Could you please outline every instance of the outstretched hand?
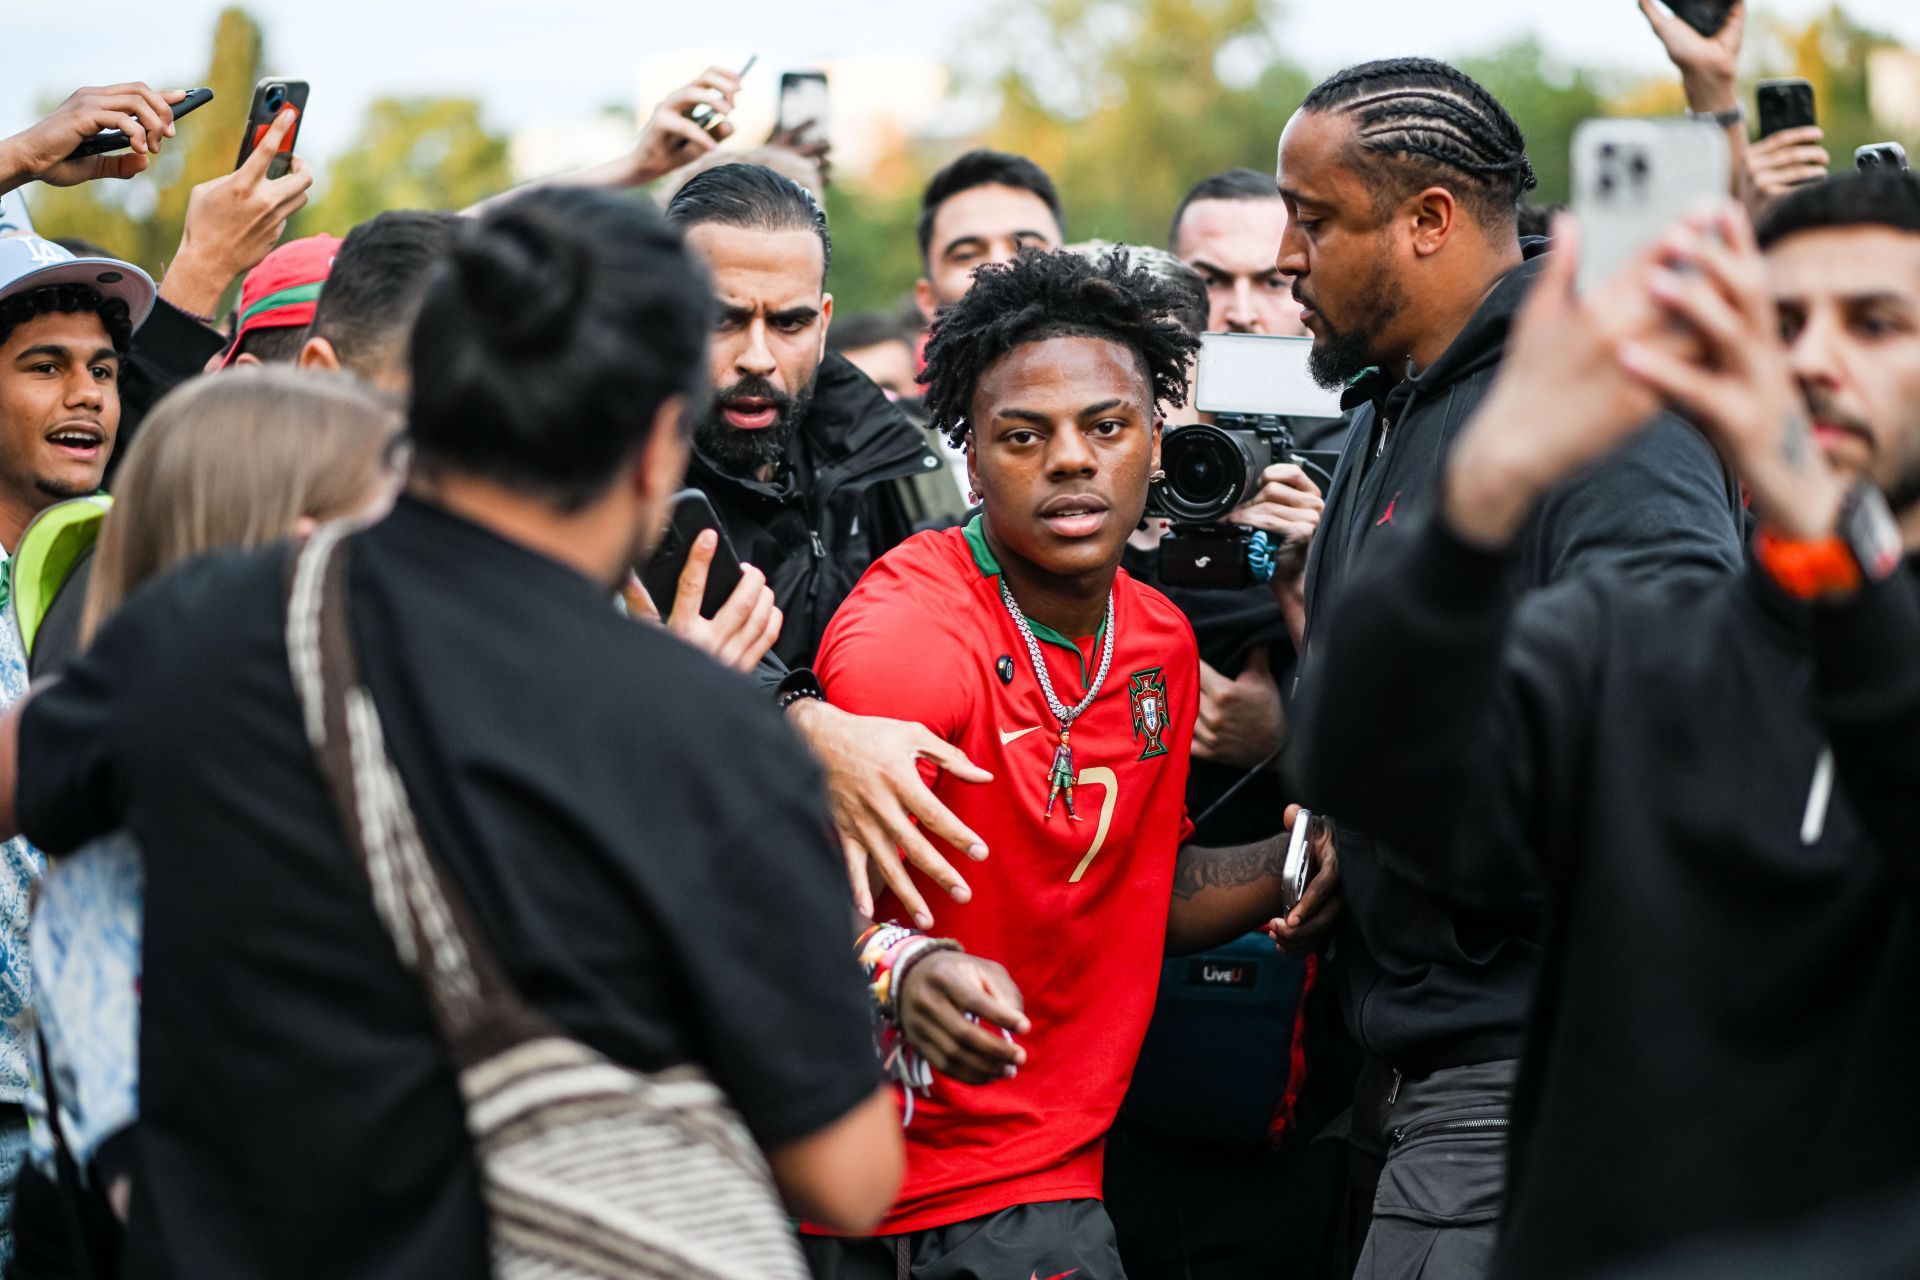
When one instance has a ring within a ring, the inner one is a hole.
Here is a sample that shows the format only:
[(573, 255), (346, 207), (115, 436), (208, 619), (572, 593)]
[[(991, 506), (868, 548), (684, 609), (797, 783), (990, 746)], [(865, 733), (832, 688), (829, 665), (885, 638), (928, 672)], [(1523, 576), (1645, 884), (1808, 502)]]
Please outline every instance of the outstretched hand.
[(962, 782), (991, 783), (993, 775), (973, 764), (964, 752), (915, 722), (852, 715), (818, 700), (796, 702), (787, 715), (827, 772), (828, 793), (835, 824), (841, 837), (856, 910), (865, 917), (873, 915), (872, 867), (921, 929), (930, 928), (935, 918), (906, 868), (911, 863), (958, 902), (969, 902), (972, 893), (961, 874), (928, 842), (929, 833), (978, 861), (988, 857), (987, 845), (948, 809), (920, 777), (919, 762), (927, 759)]
[[(54, 112), (19, 134), (0, 141), (0, 193), (36, 179), (53, 186), (70, 186), (101, 178), (129, 178), (145, 170), (165, 139), (174, 135), (172, 107), (186, 96), (186, 90), (156, 91), (143, 83), (133, 82), (107, 87), (89, 87), (76, 90)], [(131, 148), (127, 151), (69, 159), (75, 149), (95, 135), (110, 128), (125, 132)]]

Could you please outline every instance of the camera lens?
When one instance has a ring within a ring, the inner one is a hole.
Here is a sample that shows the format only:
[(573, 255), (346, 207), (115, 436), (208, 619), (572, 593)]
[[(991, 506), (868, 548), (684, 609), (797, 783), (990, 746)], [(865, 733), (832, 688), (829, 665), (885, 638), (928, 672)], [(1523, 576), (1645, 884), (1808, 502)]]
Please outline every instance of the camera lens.
[(280, 86), (274, 86), (268, 90), (264, 98), (264, 104), (269, 113), (277, 113), (286, 103), (286, 94), (284, 88)]
[(1259, 472), (1246, 433), (1203, 424), (1178, 428), (1167, 433), (1163, 442), (1162, 465), (1167, 474), (1161, 497), (1169, 515), (1177, 522), (1201, 524), (1216, 522), (1244, 500)]

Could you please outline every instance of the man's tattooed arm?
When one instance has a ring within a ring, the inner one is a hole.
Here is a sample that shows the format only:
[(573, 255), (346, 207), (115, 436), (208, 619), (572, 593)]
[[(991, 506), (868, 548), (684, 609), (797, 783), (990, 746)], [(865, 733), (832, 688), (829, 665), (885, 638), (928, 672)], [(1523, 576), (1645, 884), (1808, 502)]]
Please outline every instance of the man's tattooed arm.
[(1210, 848), (1188, 845), (1179, 851), (1172, 890), (1177, 898), (1190, 899), (1206, 889), (1237, 889), (1268, 877), (1279, 877), (1283, 872), (1290, 841), (1285, 835), (1244, 846)]
[(1189, 845), (1180, 849), (1175, 866), (1167, 945), (1169, 954), (1181, 954), (1204, 949), (1242, 935), (1284, 912), (1284, 870), (1289, 840), (1284, 836), (1243, 846), (1208, 848)]

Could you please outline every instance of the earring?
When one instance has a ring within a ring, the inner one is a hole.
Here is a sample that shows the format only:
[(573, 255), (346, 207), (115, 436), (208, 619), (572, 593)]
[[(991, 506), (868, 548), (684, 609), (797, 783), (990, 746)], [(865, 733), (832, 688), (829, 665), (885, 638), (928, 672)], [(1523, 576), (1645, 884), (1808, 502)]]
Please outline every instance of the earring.
[(979, 505), (982, 500), (982, 495), (975, 489), (970, 488), (968, 492), (968, 500), (971, 505)]
[(1150, 473), (1149, 480), (1150, 484), (1157, 484), (1162, 482), (1166, 479), (1166, 474), (1164, 470), (1157, 468)]

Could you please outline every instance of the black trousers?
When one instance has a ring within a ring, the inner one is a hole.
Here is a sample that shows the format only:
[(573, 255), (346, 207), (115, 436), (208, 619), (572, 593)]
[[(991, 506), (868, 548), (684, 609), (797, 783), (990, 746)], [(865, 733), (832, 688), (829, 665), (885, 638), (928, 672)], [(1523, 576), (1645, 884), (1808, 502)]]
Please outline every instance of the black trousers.
[(1048, 1280), (1125, 1280), (1110, 1221), (1099, 1201), (1077, 1200), (1017, 1206), (962, 1222), (905, 1235), (856, 1239), (804, 1236), (801, 1244), (815, 1280)]
[(1350, 1136), (1348, 1222), (1354, 1280), (1484, 1280), (1490, 1274), (1498, 1219), (1504, 1196), (1510, 1109), (1517, 1059), (1447, 1068), (1424, 1077), (1404, 1077), (1379, 1062), (1368, 1062), (1357, 1089)]

